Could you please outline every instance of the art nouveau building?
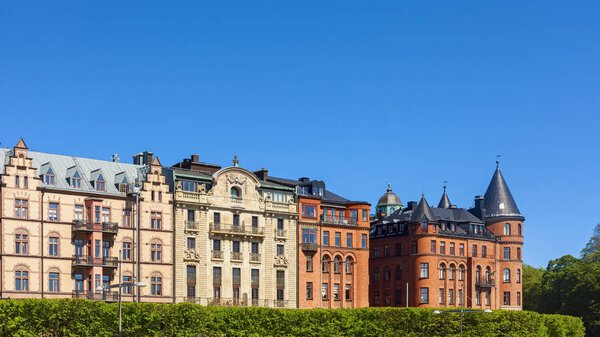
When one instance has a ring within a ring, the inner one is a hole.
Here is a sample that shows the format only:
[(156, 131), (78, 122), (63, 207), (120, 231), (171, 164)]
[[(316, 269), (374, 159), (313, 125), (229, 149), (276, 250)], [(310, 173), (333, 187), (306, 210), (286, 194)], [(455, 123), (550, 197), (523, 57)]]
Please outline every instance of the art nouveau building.
[[(120, 163), (116, 157), (109, 161), (30, 151), (21, 139), (13, 149), (0, 149), (0, 236), (2, 240), (0, 247), (0, 298), (42, 298), (75, 297), (113, 301), (117, 299), (115, 291), (97, 291), (98, 287), (118, 283), (121, 276), (125, 282), (139, 281), (146, 284), (144, 288), (124, 288), (124, 300), (172, 302), (172, 198), (158, 159), (147, 152), (134, 156), (134, 164)], [(122, 276), (118, 272), (118, 260), (122, 261)]]
[[(444, 192), (437, 207), (430, 207), (424, 195), (418, 203), (409, 201), (407, 207), (398, 209), (389, 215), (385, 213), (385, 207), (378, 207), (380, 218), (372, 223), (370, 237), (371, 245), (370, 268), (370, 300), (372, 306), (467, 307), (482, 309), (513, 309), (518, 310), (522, 308), (522, 253), (524, 220), (498, 167), (484, 196), (476, 196), (475, 207), (469, 210), (452, 205), (444, 187)], [(400, 205), (399, 197), (389, 197), (390, 189), (380, 201), (383, 205)]]
[(205, 305), (258, 306), (296, 308), (296, 247), (297, 208), (293, 188), (265, 180), (266, 170), (251, 172), (239, 166), (235, 157), (233, 166), (222, 168), (218, 165), (200, 162), (197, 154), (169, 168), (169, 179), (174, 194), (175, 236), (175, 291), (176, 301), (191, 301)]

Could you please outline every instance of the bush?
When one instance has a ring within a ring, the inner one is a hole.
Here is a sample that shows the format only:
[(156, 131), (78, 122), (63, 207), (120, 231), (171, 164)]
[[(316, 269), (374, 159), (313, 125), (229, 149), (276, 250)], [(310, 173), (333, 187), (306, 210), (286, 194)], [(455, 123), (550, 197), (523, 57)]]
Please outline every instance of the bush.
[[(460, 314), (445, 312), (435, 315), (431, 309), (405, 308), (374, 308), (352, 309), (302, 309), (294, 310), (286, 309), (205, 307), (189, 303), (171, 304), (139, 303), (123, 303), (123, 320), (124, 336), (312, 336), (459, 336)], [(38, 337), (63, 336), (115, 336), (117, 332), (118, 305), (77, 299), (45, 300), (0, 300), (0, 336), (34, 336)], [(560, 315), (547, 315), (526, 311), (496, 311), (490, 314), (472, 313), (463, 315), (463, 336), (522, 336), (584, 337), (584, 327), (580, 318)]]

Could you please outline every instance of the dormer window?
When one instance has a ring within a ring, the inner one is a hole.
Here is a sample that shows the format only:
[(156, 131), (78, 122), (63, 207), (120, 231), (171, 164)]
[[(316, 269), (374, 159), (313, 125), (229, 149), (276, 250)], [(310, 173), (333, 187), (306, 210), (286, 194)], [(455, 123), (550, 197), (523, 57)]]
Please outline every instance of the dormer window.
[(239, 187), (232, 187), (230, 191), (230, 196), (233, 198), (241, 198), (241, 191)]
[(55, 176), (53, 171), (50, 167), (47, 172), (43, 175), (43, 180), (46, 185), (55, 185)]
[(71, 178), (70, 179), (70, 186), (74, 188), (80, 189), (81, 187), (81, 177), (79, 173), (80, 172), (75, 172)]
[(106, 184), (105, 180), (101, 174), (100, 174), (96, 180), (95, 179), (95, 184), (94, 184), (96, 191), (105, 191), (105, 184)]

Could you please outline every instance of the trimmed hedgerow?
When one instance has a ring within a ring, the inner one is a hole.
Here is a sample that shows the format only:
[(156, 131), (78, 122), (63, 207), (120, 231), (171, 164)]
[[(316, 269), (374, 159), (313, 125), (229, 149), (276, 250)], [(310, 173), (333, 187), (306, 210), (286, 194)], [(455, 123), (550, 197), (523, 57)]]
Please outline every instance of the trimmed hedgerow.
[[(458, 336), (460, 318), (457, 313), (444, 313), (435, 315), (431, 309), (399, 308), (325, 309), (288, 310), (250, 307), (246, 308), (208, 307), (186, 303), (175, 304), (123, 303), (123, 320), (124, 336), (321, 336)], [(117, 305), (94, 301), (71, 299), (57, 300), (0, 300), (0, 336), (34, 336), (39, 337), (62, 336), (115, 336), (117, 331)], [(526, 311), (495, 311), (491, 314), (473, 313), (463, 315), (463, 336), (495, 336), (584, 337), (584, 327), (580, 318), (561, 315), (547, 315)]]

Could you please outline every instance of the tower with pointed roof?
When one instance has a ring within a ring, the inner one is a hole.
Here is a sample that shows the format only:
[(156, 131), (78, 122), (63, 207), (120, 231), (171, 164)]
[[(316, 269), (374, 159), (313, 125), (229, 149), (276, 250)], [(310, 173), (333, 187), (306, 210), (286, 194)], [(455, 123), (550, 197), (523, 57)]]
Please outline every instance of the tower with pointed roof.
[(376, 215), (379, 216), (382, 214), (385, 216), (389, 216), (397, 210), (401, 210), (403, 206), (399, 197), (392, 190), (391, 184), (388, 184), (387, 191), (380, 198), (377, 204), (376, 209)]

